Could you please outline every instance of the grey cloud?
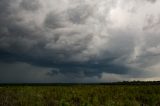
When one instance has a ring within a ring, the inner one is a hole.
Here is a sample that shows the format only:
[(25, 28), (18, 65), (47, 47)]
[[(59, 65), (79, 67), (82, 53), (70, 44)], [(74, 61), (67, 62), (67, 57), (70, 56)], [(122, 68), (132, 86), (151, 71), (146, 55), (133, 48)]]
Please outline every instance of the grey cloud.
[(146, 0), (152, 3), (154, 3), (158, 0)]
[[(145, 73), (145, 71), (148, 67), (160, 62), (158, 57), (159, 51), (158, 51), (160, 43), (158, 27), (159, 27), (159, 19), (157, 13), (159, 12), (158, 8), (159, 2), (155, 0), (146, 0), (154, 3), (149, 9), (145, 3), (142, 8), (137, 8), (135, 12), (127, 11), (131, 9), (129, 6), (133, 7), (137, 7), (137, 2), (125, 2), (125, 0), (114, 1), (110, 0), (95, 1), (87, 0), (81, 1), (57, 0), (53, 1), (47, 0), (45, 2), (41, 0), (20, 0), (22, 1), (14, 0), (1, 0), (0, 5), (0, 58), (2, 63), (4, 62), (8, 64), (16, 62), (22, 62), (33, 65), (36, 67), (51, 68), (52, 70), (48, 72), (48, 76), (64, 76), (62, 75), (84, 78), (92, 78), (96, 80), (101, 78), (102, 73), (113, 73), (123, 75), (129, 74), (135, 70), (135, 75), (141, 72)], [(148, 55), (155, 55), (153, 57)], [(60, 6), (57, 6), (58, 2)], [(51, 6), (52, 3), (55, 6)], [(148, 15), (149, 13), (149, 17), (145, 17)]]
[(20, 4), (21, 7), (28, 11), (33, 11), (38, 10), (41, 6), (38, 0), (34, 0), (30, 1), (26, 0), (22, 0), (22, 2)]
[(146, 17), (146, 24), (143, 29), (144, 30), (148, 31), (146, 30), (152, 30), (157, 31), (160, 25), (160, 15), (159, 14), (155, 16), (154, 15), (150, 15)]
[(69, 9), (68, 9), (67, 13), (68, 11), (69, 20), (75, 24), (84, 24), (87, 18), (91, 16), (92, 15), (92, 11), (91, 7), (90, 7), (87, 5), (80, 5), (73, 8)]
[(62, 18), (65, 18), (61, 15), (63, 15), (63, 13), (61, 14), (57, 13), (57, 14), (54, 12), (50, 12), (46, 17), (44, 25), (45, 25), (50, 28), (53, 29), (60, 28), (63, 27), (61, 28), (65, 27), (64, 23), (65, 25), (65, 19)]

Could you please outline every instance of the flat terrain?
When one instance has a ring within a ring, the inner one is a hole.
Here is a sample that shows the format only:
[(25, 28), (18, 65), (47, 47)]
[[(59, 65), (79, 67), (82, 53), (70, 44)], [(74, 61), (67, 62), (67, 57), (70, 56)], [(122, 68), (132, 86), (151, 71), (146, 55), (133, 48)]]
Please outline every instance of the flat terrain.
[(0, 88), (0, 106), (160, 106), (160, 86), (156, 85), (54, 85), (41, 86), (21, 85), (11, 85), (13, 86), (7, 85), (1, 85)]

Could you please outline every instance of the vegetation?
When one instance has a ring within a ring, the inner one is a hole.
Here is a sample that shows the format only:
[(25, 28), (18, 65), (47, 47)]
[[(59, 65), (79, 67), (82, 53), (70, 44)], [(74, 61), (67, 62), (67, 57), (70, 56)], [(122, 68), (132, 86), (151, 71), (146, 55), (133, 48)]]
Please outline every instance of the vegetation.
[(101, 84), (97, 85), (93, 84), (94, 85), (90, 85), (84, 84), (86, 85), (58, 85), (52, 86), (50, 85), (44, 86), (18, 85), (1, 85), (0, 88), (0, 106), (160, 106), (160, 86), (156, 85), (105, 85)]

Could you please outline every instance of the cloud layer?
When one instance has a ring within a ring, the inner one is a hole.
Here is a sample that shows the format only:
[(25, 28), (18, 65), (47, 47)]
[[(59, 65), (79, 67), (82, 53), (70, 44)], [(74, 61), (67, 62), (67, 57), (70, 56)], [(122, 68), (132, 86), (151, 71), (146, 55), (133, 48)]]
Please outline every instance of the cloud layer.
[[(102, 81), (107, 81), (107, 75), (104, 79), (105, 74), (113, 74), (116, 76), (121, 76), (123, 81), (123, 76), (127, 76), (125, 80), (136, 79), (137, 77), (143, 80), (146, 78), (157, 77), (160, 61), (160, 33), (159, 29), (160, 25), (160, 9), (159, 11), (160, 2), (156, 0), (140, 0), (142, 1), (134, 0), (130, 1), (126, 0), (102, 0), (100, 1), (94, 0), (31, 0), (1, 0), (0, 5), (0, 58), (1, 64), (0, 71), (1, 75), (11, 75), (17, 71), (17, 67), (21, 67), (25, 64), (43, 69), (50, 69), (49, 73), (43, 75), (48, 76), (57, 77), (53, 81), (57, 80), (62, 81), (68, 79), (70, 82), (70, 77), (79, 78), (78, 82), (84, 78), (86, 82), (89, 81), (93, 82)], [(5, 73), (3, 63), (13, 67), (5, 74)], [(33, 69), (38, 70), (34, 68), (28, 71), (28, 73), (32, 73)], [(60, 80), (59, 75), (65, 76)], [(17, 61), (19, 65), (12, 66), (12, 64), (17, 64)], [(43, 77), (38, 80), (43, 82)], [(8, 81), (4, 78), (0, 78), (2, 80)], [(21, 71), (26, 72), (25, 69)], [(114, 76), (112, 80), (114, 81)], [(39, 71), (40, 74), (42, 71)], [(21, 73), (22, 77), (23, 73)]]

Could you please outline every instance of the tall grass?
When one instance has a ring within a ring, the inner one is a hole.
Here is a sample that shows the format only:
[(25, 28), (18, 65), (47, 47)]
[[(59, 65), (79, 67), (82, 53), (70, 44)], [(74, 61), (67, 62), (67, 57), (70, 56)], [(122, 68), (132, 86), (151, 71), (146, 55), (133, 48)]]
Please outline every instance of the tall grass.
[(121, 85), (75, 85), (71, 86), (1, 86), (0, 89), (0, 106), (160, 106), (160, 86), (156, 85), (146, 86), (139, 86), (133, 85), (135, 86)]

